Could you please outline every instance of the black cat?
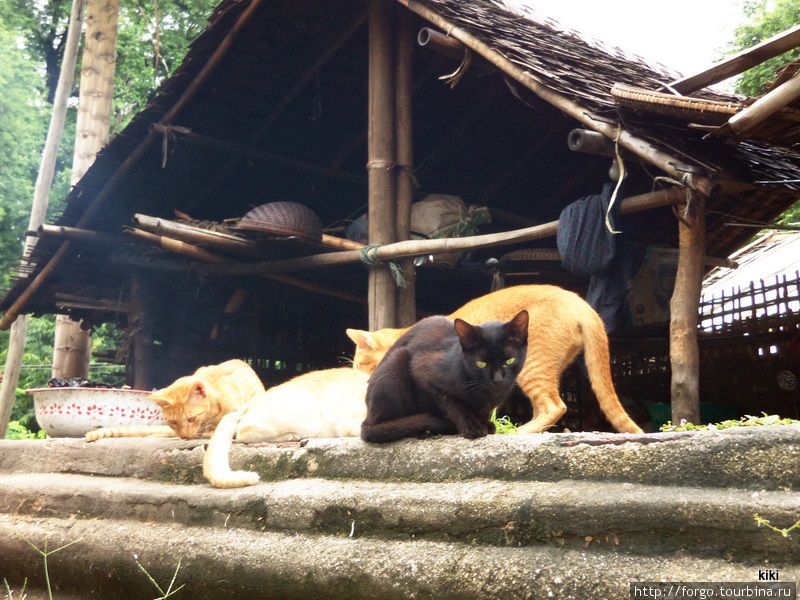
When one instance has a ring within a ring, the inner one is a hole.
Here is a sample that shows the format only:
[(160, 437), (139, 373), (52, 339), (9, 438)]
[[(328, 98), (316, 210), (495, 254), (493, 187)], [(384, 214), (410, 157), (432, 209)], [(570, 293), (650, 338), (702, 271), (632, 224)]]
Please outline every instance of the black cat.
[(451, 320), (445, 317), (431, 317), (421, 320), (400, 337), (386, 354), (370, 378), (366, 397), (367, 416), (361, 427), (361, 438), (368, 442), (385, 443), (408, 437), (425, 437), (429, 435), (457, 433), (471, 440), (494, 432), (494, 427), (489, 420), (490, 412), (503, 401), (511, 390), (525, 360), (527, 347), (528, 313), (524, 309), (507, 323), (495, 322), (474, 326), (460, 319)]

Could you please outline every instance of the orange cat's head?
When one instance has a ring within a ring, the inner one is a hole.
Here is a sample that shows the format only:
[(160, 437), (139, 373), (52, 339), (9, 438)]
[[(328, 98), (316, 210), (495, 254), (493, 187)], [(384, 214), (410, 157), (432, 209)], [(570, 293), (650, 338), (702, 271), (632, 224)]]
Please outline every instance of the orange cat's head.
[(162, 408), (166, 422), (180, 438), (187, 439), (202, 437), (207, 427), (213, 429), (216, 425), (211, 404), (208, 399), (205, 384), (195, 376), (188, 376), (180, 378), (166, 388), (153, 392), (149, 398), (155, 402)]
[(372, 332), (354, 329), (347, 329), (346, 334), (357, 345), (353, 361), (353, 367), (367, 373), (372, 373), (385, 354), (398, 338), (407, 330), (386, 328)]

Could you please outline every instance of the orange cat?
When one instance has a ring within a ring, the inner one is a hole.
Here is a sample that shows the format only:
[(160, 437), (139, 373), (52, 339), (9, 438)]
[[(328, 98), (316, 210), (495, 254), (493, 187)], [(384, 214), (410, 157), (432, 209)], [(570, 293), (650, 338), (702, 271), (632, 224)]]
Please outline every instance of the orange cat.
[[(528, 347), (525, 365), (515, 381), (531, 401), (535, 418), (520, 428), (524, 432), (542, 432), (555, 424), (567, 410), (559, 394), (559, 383), (562, 372), (575, 358), (579, 352), (583, 351), (589, 377), (601, 409), (614, 428), (622, 432), (641, 433), (641, 429), (630, 418), (618, 400), (611, 377), (608, 339), (600, 316), (578, 295), (555, 286), (545, 285), (523, 285), (502, 289), (472, 300), (448, 316), (452, 319), (459, 318), (478, 325), (492, 320), (507, 321), (522, 310), (527, 310), (529, 315)], [(356, 345), (354, 367), (371, 374), (383, 356), (406, 329), (384, 329), (373, 332), (348, 329), (347, 334)]]
[(177, 435), (184, 439), (210, 437), (222, 417), (242, 406), (255, 395), (264, 391), (264, 386), (255, 371), (243, 360), (234, 359), (219, 364), (199, 368), (194, 374), (180, 378), (167, 387), (153, 393), (149, 398), (157, 403), (162, 409), (168, 426), (103, 428), (86, 433), (86, 441), (92, 441), (107, 437), (133, 437)]

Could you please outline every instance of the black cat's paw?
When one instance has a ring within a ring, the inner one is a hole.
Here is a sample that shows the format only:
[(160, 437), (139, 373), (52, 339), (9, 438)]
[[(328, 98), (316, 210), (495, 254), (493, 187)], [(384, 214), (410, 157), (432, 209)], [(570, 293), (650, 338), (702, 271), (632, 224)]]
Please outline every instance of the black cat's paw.
[(487, 423), (487, 430), (488, 434), (495, 434), (496, 432), (496, 427), (494, 423), (490, 421), (490, 422)]
[(461, 433), (462, 436), (468, 439), (475, 439), (487, 436), (489, 432), (487, 426), (471, 425), (464, 429)]

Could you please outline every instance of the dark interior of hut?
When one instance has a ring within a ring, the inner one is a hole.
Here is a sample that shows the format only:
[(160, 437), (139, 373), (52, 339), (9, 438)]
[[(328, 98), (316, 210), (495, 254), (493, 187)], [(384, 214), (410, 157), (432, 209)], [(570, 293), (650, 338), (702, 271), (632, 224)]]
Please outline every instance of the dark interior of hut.
[[(243, 216), (251, 207), (274, 201), (296, 201), (312, 208), (330, 234), (343, 235), (342, 228), (367, 210), (367, 31), (363, 6), (350, 2), (298, 3), (286, 0), (272, 4), (260, 27), (247, 28), (213, 76), (175, 124), (203, 137), (194, 140), (177, 132), (166, 134), (140, 161), (97, 218), (93, 229), (118, 235), (137, 213), (174, 220), (176, 210), (198, 220), (218, 222)], [(567, 136), (577, 123), (552, 106), (513, 85), (499, 70), (475, 63), (452, 89), (440, 77), (455, 71), (458, 61), (425, 48), (414, 48), (413, 130), (416, 200), (432, 193), (459, 195), (466, 203), (495, 209), (492, 222), (482, 225), (477, 233), (490, 233), (555, 220), (565, 205), (586, 194), (597, 193), (609, 179), (610, 158), (574, 152), (567, 147)], [(128, 298), (128, 273), (132, 267), (145, 268), (157, 368), (154, 385), (160, 386), (199, 366), (235, 356), (249, 359), (268, 383), (279, 382), (300, 371), (344, 364), (353, 347), (343, 331), (348, 327), (367, 328), (366, 306), (254, 277), (235, 278), (172, 269), (164, 253), (131, 249), (124, 260), (108, 260), (108, 250), (85, 247), (65, 261), (70, 271), (89, 274), (79, 282), (54, 275), (43, 295), (70, 292), (110, 300)], [(501, 260), (518, 246), (502, 246), (469, 253), (457, 266), (425, 266), (418, 270), (416, 294), (419, 315), (448, 313), (470, 299), (489, 292), (498, 267), (486, 263), (497, 258), (506, 285), (549, 282), (584, 294), (588, 281), (564, 271), (557, 260)], [(666, 347), (666, 323), (654, 327), (621, 330), (611, 342), (619, 346), (636, 337), (638, 361), (650, 366), (660, 382), (647, 392), (648, 400), (669, 399), (668, 370), (661, 363)], [(570, 409), (564, 424), (575, 429), (607, 429), (594, 404), (586, 379), (579, 365), (567, 370), (561, 388)], [(622, 228), (641, 244), (677, 245), (677, 229), (671, 208), (661, 208), (623, 217)], [(366, 267), (360, 264), (290, 273), (299, 279), (366, 298)], [(167, 81), (155, 103), (145, 111), (107, 148), (120, 162), (165, 108), (157, 104), (186, 83), (177, 77)], [(627, 160), (629, 195), (652, 191), (652, 172), (634, 159)], [(321, 251), (295, 241), (271, 244), (276, 258)], [(127, 324), (125, 311), (82, 313), (88, 323), (111, 319)], [(101, 160), (81, 183), (92, 187), (94, 178), (108, 178)], [(189, 61), (178, 72), (190, 78), (203, 66)], [(555, 249), (554, 238), (522, 246)], [(67, 211), (82, 209), (79, 189)], [(649, 420), (630, 405), (635, 421)], [(201, 42), (212, 45), (220, 40), (206, 34)], [(321, 69), (314, 65), (329, 55)], [(626, 376), (621, 366), (614, 377)], [(416, 30), (427, 24), (418, 18)]]

